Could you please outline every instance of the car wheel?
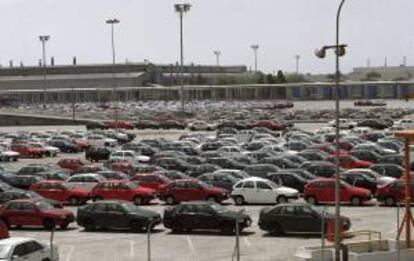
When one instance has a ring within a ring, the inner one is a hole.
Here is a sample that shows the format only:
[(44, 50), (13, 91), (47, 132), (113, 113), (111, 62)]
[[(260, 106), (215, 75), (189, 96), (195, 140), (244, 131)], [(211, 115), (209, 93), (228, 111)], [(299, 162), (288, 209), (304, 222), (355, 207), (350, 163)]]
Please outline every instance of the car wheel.
[(56, 225), (54, 221), (55, 220), (49, 219), (45, 219), (43, 222), (43, 224), (44, 228), (48, 230), (52, 230), (54, 229)]
[(284, 234), (283, 230), (280, 225), (281, 224), (275, 224), (275, 225), (271, 231), (271, 233), (275, 235), (276, 236), (282, 235)]
[(385, 200), (385, 205), (390, 207), (395, 205), (396, 202), (394, 198), (392, 197), (387, 197)]
[(171, 205), (175, 204), (175, 200), (173, 196), (167, 196), (165, 201), (167, 205)]
[(359, 206), (363, 203), (362, 202), (361, 198), (360, 198), (356, 196), (355, 196), (351, 198), (351, 204), (354, 206)]
[(46, 152), (45, 154), (48, 158), (49, 156), (50, 158), (51, 154), (50, 152)]
[(281, 195), (282, 196), (278, 196), (276, 200), (278, 204), (288, 203), (286, 202), (288, 201), (287, 198), (285, 196)]
[(68, 228), (69, 224), (70, 223), (62, 223), (64, 224), (60, 225), (60, 227), (62, 230), (66, 230)]
[(136, 205), (142, 205), (143, 203), (143, 199), (141, 197), (137, 196), (133, 198), (133, 203)]
[(171, 229), (174, 233), (178, 233), (183, 231), (183, 227), (181, 223), (177, 221), (175, 221), (172, 225)]
[(224, 222), (226, 223), (221, 224), (220, 229), (221, 232), (225, 234), (230, 234), (230, 235), (235, 233), (235, 224), (228, 222)]
[(95, 229), (95, 223), (94, 221), (90, 219), (86, 219), (84, 222), (84, 227), (86, 231), (94, 231)]
[(234, 199), (235, 206), (236, 205), (243, 205), (245, 202), (243, 197), (241, 196), (236, 196)]
[(309, 204), (316, 205), (317, 205), (317, 199), (313, 196), (308, 196), (307, 198), (306, 196), (306, 200)]
[(134, 232), (140, 232), (144, 230), (144, 229), (141, 223), (137, 221), (131, 221), (130, 224), (130, 229)]
[(215, 197), (211, 196), (210, 196), (206, 198), (207, 201), (212, 202), (218, 202), (218, 201)]
[(10, 227), (9, 223), (7, 219), (4, 218), (0, 220), (5, 224), (5, 225), (7, 228), (11, 228)]
[(12, 161), (16, 161), (14, 162), (18, 161), (18, 158), (17, 157), (12, 159), (14, 160)]
[(103, 200), (103, 198), (99, 196), (97, 196), (93, 198), (93, 200), (94, 202)]
[(78, 197), (72, 196), (70, 198), (69, 196), (69, 201), (70, 205), (75, 206), (79, 205), (80, 201)]

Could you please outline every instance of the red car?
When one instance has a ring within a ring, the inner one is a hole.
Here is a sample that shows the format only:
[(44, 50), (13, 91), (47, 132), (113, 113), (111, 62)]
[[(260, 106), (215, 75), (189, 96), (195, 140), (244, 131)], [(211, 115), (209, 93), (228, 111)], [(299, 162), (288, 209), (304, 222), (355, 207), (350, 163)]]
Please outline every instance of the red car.
[(84, 139), (75, 139), (77, 140), (73, 140), (73, 144), (76, 146), (79, 151), (84, 151), (88, 150), (91, 146), (90, 142)]
[(64, 181), (50, 180), (40, 181), (35, 183), (31, 185), (30, 190), (31, 190), (39, 194), (45, 198), (67, 203), (71, 205), (79, 205), (84, 203), (90, 199), (90, 194), (87, 190), (80, 188), (69, 188), (64, 185)]
[(146, 187), (153, 189), (158, 192), (160, 191), (161, 187), (166, 185), (172, 181), (168, 178), (160, 174), (153, 173), (149, 173), (147, 174), (139, 174), (134, 176), (131, 180), (134, 181), (138, 181), (141, 186)]
[(59, 160), (57, 164), (58, 165), (62, 168), (67, 169), (74, 171), (75, 171), (84, 166), (90, 164), (85, 161), (81, 159), (77, 158), (65, 158), (60, 160)]
[[(308, 202), (312, 204), (325, 203), (335, 203), (335, 179), (325, 178), (319, 179), (319, 178), (308, 182), (304, 188), (304, 197)], [(372, 196), (371, 192), (366, 189), (352, 186), (345, 182), (341, 181), (340, 198), (341, 203), (350, 203), (353, 205), (361, 205), (363, 202), (371, 200)]]
[[(404, 181), (402, 180), (396, 180), (393, 182), (389, 183), (382, 186), (378, 186), (377, 189), (376, 193), (376, 197), (379, 202), (383, 203), (388, 206), (393, 206), (397, 203), (401, 202), (405, 200), (405, 190)], [(414, 196), (414, 183), (412, 180), (410, 184), (410, 189), (411, 199), (413, 202)]]
[[(367, 161), (360, 160), (352, 156), (348, 155), (340, 155), (339, 158), (339, 166), (342, 168), (348, 169), (359, 168), (369, 168), (372, 164), (371, 162)], [(336, 158), (335, 156), (331, 156), (326, 159), (326, 160), (335, 164), (336, 162)]]
[(74, 174), (80, 174), (91, 173), (95, 173), (104, 170), (103, 167), (96, 165), (91, 164), (89, 165), (85, 165), (80, 167), (74, 171)]
[(152, 200), (156, 198), (156, 194), (154, 190), (149, 188), (144, 187), (132, 182), (124, 180), (112, 180), (108, 181), (99, 182), (92, 190), (92, 197), (94, 200), (113, 199), (118, 199), (122, 200), (133, 201), (137, 205), (148, 204)]
[(289, 126), (285, 124), (269, 120), (260, 120), (262, 121), (258, 121), (250, 125), (251, 128), (258, 127), (264, 127), (274, 131), (279, 131), (284, 130)]
[(38, 148), (33, 147), (28, 144), (12, 144), (11, 146), (11, 150), (14, 151), (19, 152), (21, 156), (21, 157), (30, 158), (39, 158), (43, 157), (46, 153), (46, 152), (44, 149)]
[[(317, 149), (325, 152), (330, 154), (331, 155), (335, 155), (336, 153), (336, 149), (333, 145), (329, 144), (316, 144), (318, 145), (313, 145), (309, 148), (313, 149)], [(341, 149), (339, 151), (339, 155), (346, 155), (349, 153), (345, 150)]]
[(0, 219), (4, 221), (9, 226), (15, 226), (19, 227), (24, 226), (42, 226), (47, 229), (52, 229), (56, 226), (60, 226), (62, 229), (66, 229), (70, 223), (74, 222), (74, 214), (70, 211), (58, 208), (55, 208), (49, 203), (44, 200), (32, 200), (27, 199), (23, 200), (12, 200), (3, 205), (0, 209)]
[(119, 121), (114, 121), (106, 122), (105, 125), (107, 128), (118, 129), (131, 129), (131, 130), (135, 128), (134, 124), (128, 121), (118, 120)]
[(221, 202), (229, 198), (229, 194), (228, 191), (220, 188), (210, 186), (205, 183), (195, 179), (183, 179), (173, 181), (166, 185), (160, 188), (160, 193), (159, 198), (164, 201), (168, 204), (173, 204), (179, 202), (186, 201), (203, 200), (207, 200), (212, 201)]

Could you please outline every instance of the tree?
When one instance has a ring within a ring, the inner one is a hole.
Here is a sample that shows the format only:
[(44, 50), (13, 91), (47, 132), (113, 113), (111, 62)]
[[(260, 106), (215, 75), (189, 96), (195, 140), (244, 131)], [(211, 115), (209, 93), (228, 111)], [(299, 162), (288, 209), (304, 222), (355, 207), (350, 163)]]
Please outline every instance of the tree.
[(275, 84), (276, 82), (276, 80), (272, 74), (267, 74), (266, 77), (266, 82), (269, 84)]
[(282, 71), (280, 70), (278, 70), (277, 75), (277, 79), (278, 83), (285, 83), (287, 82), (285, 77)]

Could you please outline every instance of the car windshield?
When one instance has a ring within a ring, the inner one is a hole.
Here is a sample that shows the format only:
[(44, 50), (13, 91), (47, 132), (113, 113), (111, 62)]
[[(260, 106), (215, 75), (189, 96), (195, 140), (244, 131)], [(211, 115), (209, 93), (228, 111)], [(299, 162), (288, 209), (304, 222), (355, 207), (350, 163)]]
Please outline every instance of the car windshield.
[(51, 209), (54, 208), (51, 204), (46, 201), (39, 201), (39, 203), (38, 201), (36, 205), (39, 209), (43, 210), (47, 209)]
[(129, 183), (125, 183), (125, 184), (128, 188), (133, 189), (139, 187), (139, 182), (127, 182)]
[(219, 204), (211, 204), (211, 208), (215, 211), (219, 213), (227, 212), (228, 210), (223, 206)]
[(197, 182), (200, 186), (204, 188), (208, 187), (212, 187), (212, 185), (210, 185), (202, 181), (198, 181), (200, 182)]
[(42, 148), (42, 145), (40, 144), (34, 143), (29, 145), (32, 147), (38, 148)]
[(273, 189), (280, 187), (280, 185), (278, 185), (275, 183), (271, 181), (266, 181), (268, 182), (264, 182)]
[(7, 259), (8, 256), (10, 252), (11, 248), (11, 246), (5, 245), (0, 245), (0, 259)]

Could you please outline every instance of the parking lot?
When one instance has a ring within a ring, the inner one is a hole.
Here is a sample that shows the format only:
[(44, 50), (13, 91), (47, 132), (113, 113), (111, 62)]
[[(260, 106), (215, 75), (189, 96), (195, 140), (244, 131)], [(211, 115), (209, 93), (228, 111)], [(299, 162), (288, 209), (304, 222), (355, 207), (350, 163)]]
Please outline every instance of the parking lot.
[[(147, 256), (147, 235), (143, 233), (105, 231), (99, 232), (85, 232), (74, 223), (65, 231), (57, 230), (55, 234), (55, 241), (58, 245), (61, 259), (65, 261), (76, 260), (145, 260)], [(235, 237), (213, 232), (197, 232), (174, 234), (160, 224), (151, 235), (151, 246), (152, 260), (231, 260), (234, 251)], [(260, 209), (265, 206), (260, 205), (234, 206), (233, 201), (229, 200), (224, 203), (228, 208), (237, 210), (244, 209), (252, 217), (253, 225), (242, 232), (240, 240), (241, 256), (243, 260), (292, 260), (294, 254), (299, 247), (313, 245), (318, 245), (322, 243), (319, 237), (299, 236), (291, 236), (275, 237), (260, 230), (257, 224)], [(353, 231), (370, 230), (381, 232), (382, 238), (395, 237), (397, 222), (397, 209), (379, 206), (374, 201), (360, 207), (352, 207), (344, 206), (341, 210), (343, 215), (347, 216), (351, 219)], [(51, 233), (40, 229), (20, 229), (11, 231), (12, 236), (32, 237), (43, 240), (48, 241)], [(157, 132), (144, 131), (137, 134), (142, 137), (156, 137), (161, 136), (175, 138), (182, 132), (178, 131)], [(40, 161), (31, 159), (22, 159), (15, 163), (6, 163), (5, 166), (13, 169), (17, 169), (25, 164)], [(143, 207), (161, 213), (166, 206), (161, 202), (155, 201), (151, 205)], [(83, 157), (83, 154), (62, 154), (57, 158), (46, 158), (41, 161), (55, 162), (61, 157)], [(313, 124), (299, 126), (306, 129), (314, 128)], [(346, 240), (362, 240), (366, 238), (359, 236)], [(334, 206), (326, 206), (329, 212), (334, 212)], [(76, 213), (76, 207), (66, 207), (70, 209)]]

